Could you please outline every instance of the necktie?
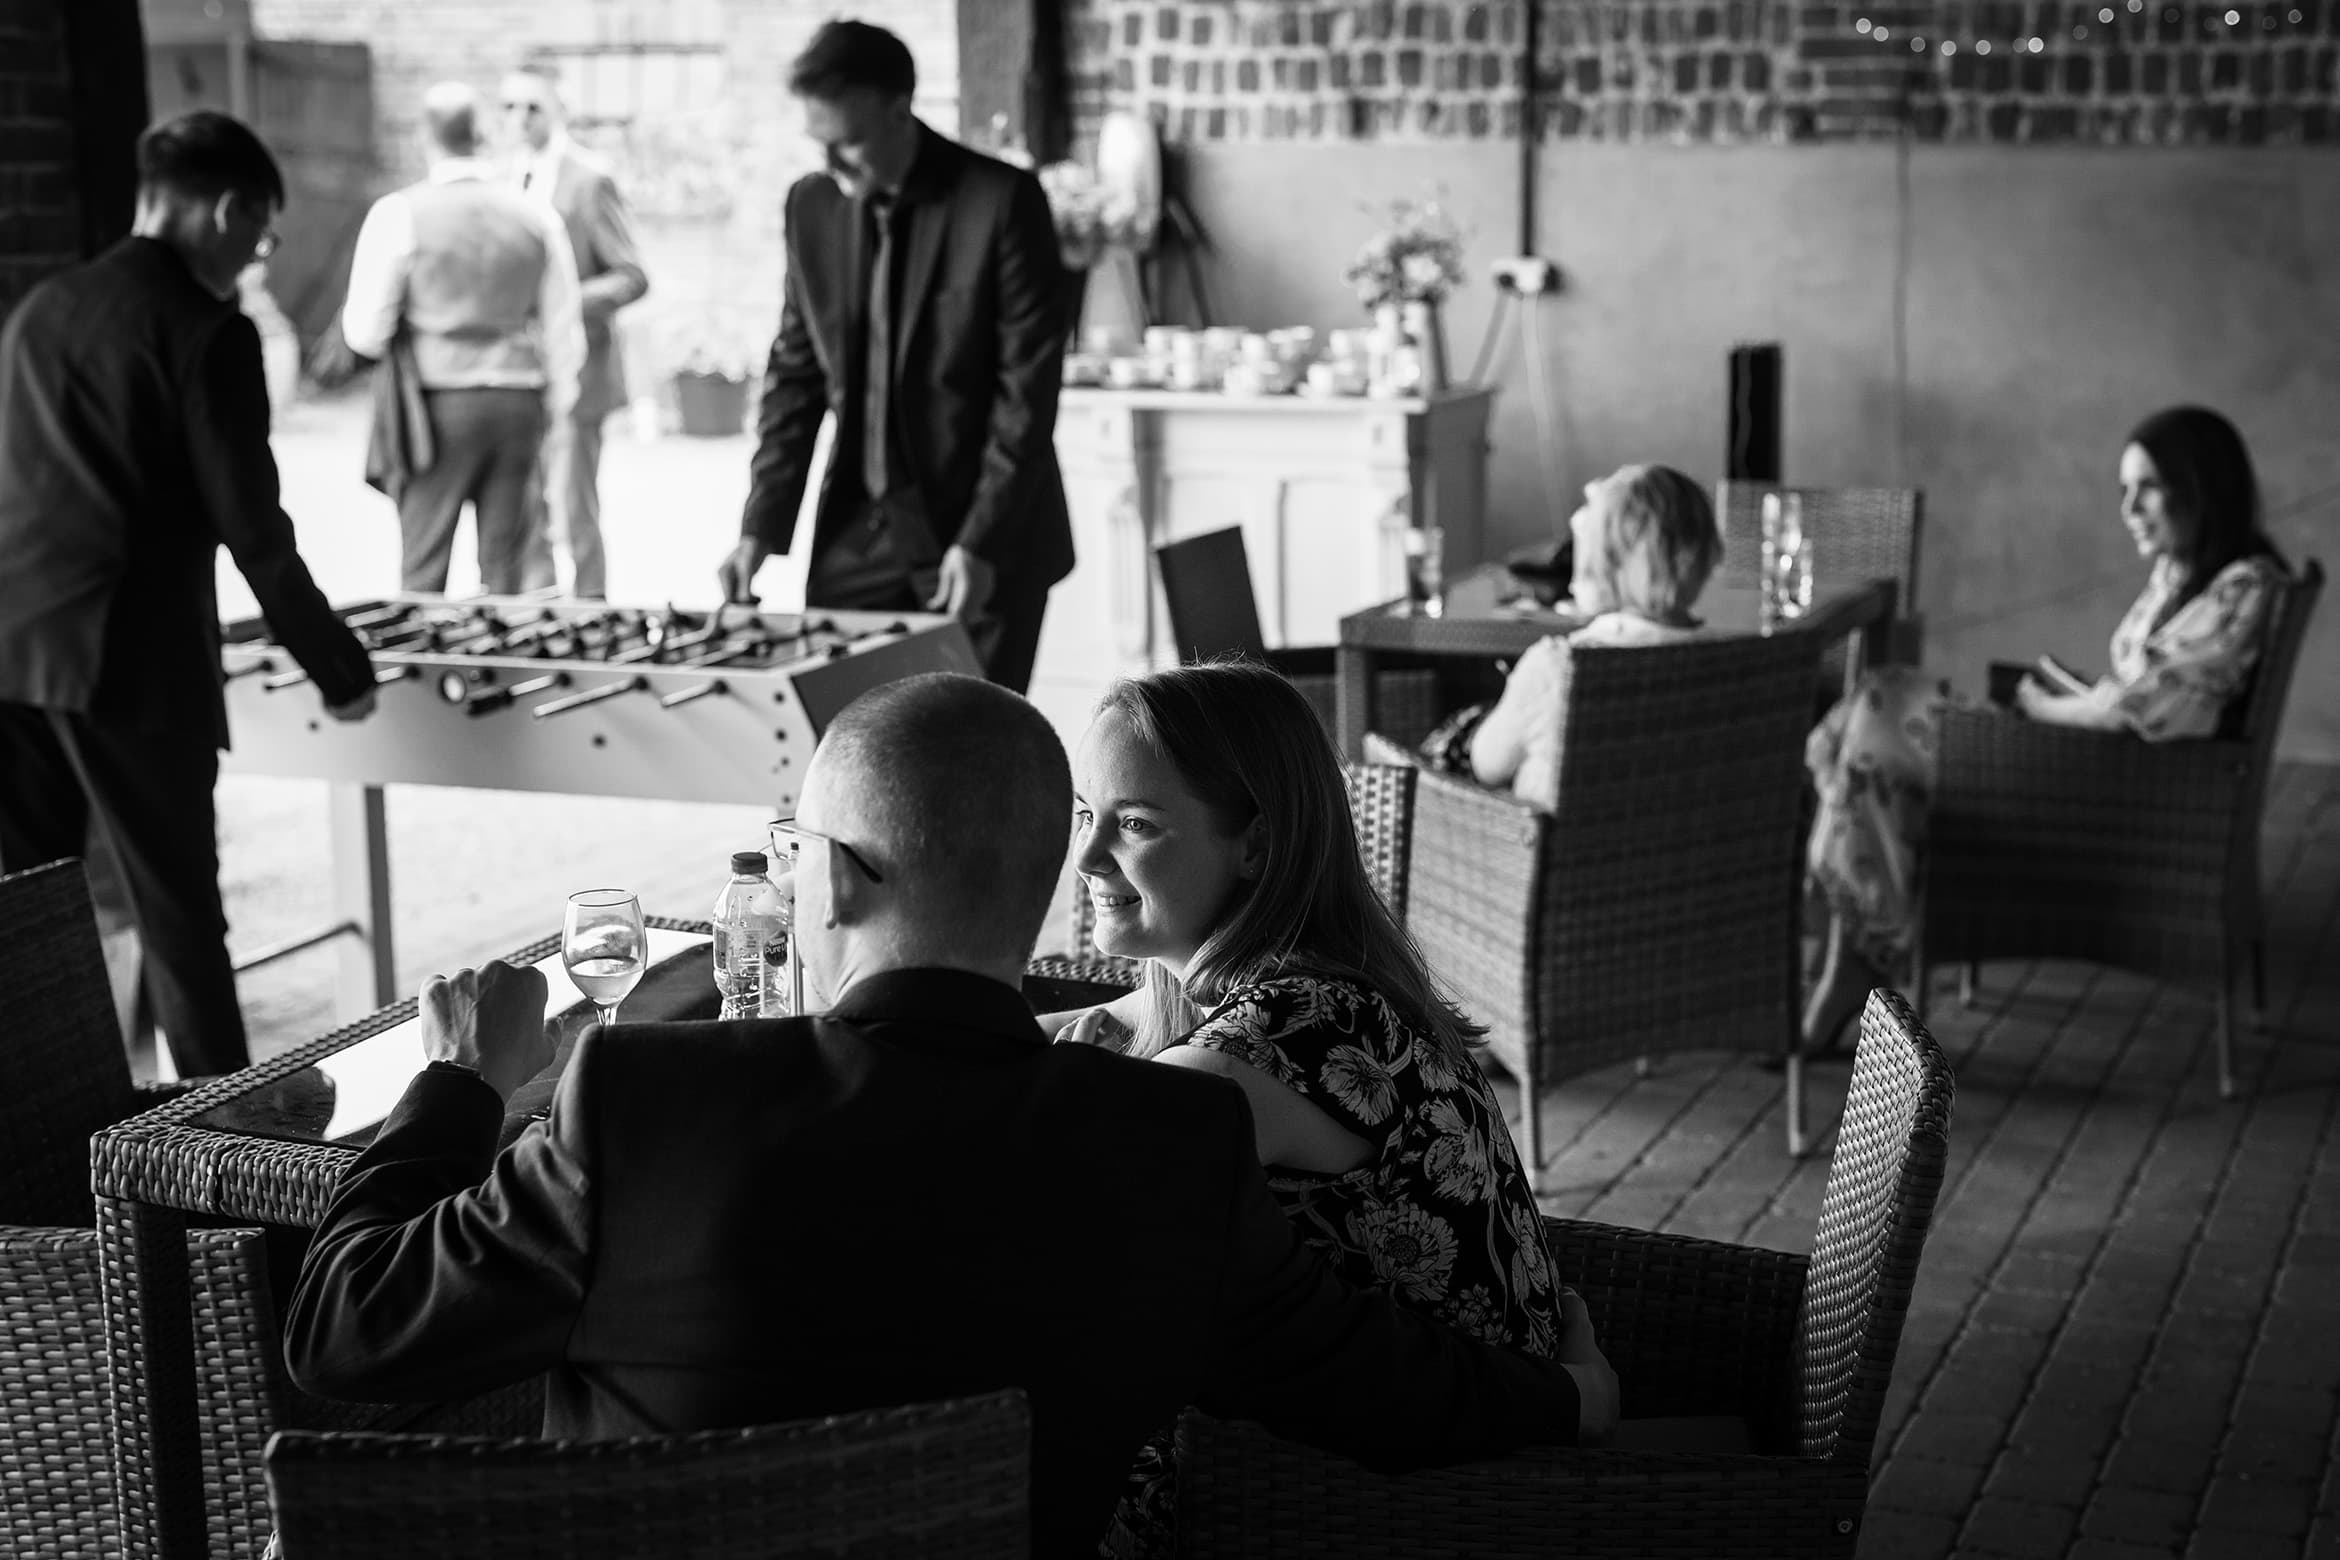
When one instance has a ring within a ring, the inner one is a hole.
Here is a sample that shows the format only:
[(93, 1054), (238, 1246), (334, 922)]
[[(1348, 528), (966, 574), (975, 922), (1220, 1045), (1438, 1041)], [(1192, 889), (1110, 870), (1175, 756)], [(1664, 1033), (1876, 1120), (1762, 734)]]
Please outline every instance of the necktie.
[(888, 463), (893, 304), (891, 282), (894, 207), (892, 201), (874, 198), (867, 203), (877, 234), (869, 280), (861, 429), (863, 482), (867, 495), (874, 499), (882, 496), (890, 486)]

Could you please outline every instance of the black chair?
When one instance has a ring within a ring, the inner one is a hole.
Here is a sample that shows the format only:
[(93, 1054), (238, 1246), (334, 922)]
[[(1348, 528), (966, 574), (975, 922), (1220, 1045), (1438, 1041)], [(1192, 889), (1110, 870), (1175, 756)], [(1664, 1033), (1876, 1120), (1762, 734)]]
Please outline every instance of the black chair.
[[(1266, 647), (1242, 532), (1237, 526), (1159, 545), (1155, 552), (1173, 643), (1182, 664), (1235, 654), (1280, 671), (1302, 693), (1330, 733), (1336, 730), (1336, 646)], [(1427, 670), (1397, 670), (1380, 674), (1375, 691), (1381, 726), (1389, 732), (1417, 737), (1427, 733), (1443, 713), (1436, 674)]]

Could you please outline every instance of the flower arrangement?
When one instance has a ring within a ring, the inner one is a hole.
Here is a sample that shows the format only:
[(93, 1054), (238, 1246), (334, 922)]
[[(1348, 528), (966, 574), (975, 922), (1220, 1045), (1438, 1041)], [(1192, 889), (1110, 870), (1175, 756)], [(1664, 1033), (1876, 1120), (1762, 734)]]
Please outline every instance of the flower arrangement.
[(1126, 192), (1107, 187), (1086, 164), (1068, 161), (1041, 166), (1036, 173), (1049, 202), (1064, 263), (1068, 269), (1084, 270), (1094, 265), (1108, 245), (1138, 243), (1140, 214), (1136, 200)]
[(1413, 302), (1437, 303), (1464, 280), (1459, 229), (1436, 201), (1398, 200), (1391, 205), (1391, 226), (1366, 240), (1344, 274), (1367, 310)]

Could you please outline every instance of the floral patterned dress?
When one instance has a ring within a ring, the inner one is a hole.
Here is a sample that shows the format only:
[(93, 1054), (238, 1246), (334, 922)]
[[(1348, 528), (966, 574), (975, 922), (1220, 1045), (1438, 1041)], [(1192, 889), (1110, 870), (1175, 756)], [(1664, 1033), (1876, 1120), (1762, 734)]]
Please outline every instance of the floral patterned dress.
[[(1407, 1024), (1378, 992), (1352, 981), (1282, 976), (1231, 992), (1181, 1043), (1231, 1056), (1278, 1080), (1375, 1148), (1365, 1164), (1338, 1176), (1267, 1167), (1270, 1188), (1301, 1234), (1352, 1286), (1389, 1290), (1404, 1303), (1473, 1337), (1549, 1358), (1556, 1351), (1560, 1328), (1559, 1286), (1530, 1184), (1494, 1094), (1476, 1064)], [(1172, 1550), (1174, 1469), (1167, 1436), (1147, 1447), (1102, 1552), (1114, 1556), (1165, 1556)]]
[[(1836, 705), (1808, 738), (1806, 758), (1819, 798), (1806, 861), (1813, 883), (1838, 919), (1852, 949), (1891, 980), (1905, 975), (1919, 904), (1918, 878), (1934, 781), (1939, 713), (1952, 694), (1947, 682), (1913, 668), (1887, 667), (1870, 672), (1854, 695)], [(2086, 696), (2147, 742), (2214, 734), (2227, 704), (2242, 690), (2258, 657), (2266, 616), (2283, 578), (2277, 560), (2261, 554), (2230, 563), (2198, 596), (2171, 611), (2184, 582), (2184, 568), (2167, 557), (2156, 562), (2145, 591), (2127, 612), (2111, 640), (2111, 670)]]

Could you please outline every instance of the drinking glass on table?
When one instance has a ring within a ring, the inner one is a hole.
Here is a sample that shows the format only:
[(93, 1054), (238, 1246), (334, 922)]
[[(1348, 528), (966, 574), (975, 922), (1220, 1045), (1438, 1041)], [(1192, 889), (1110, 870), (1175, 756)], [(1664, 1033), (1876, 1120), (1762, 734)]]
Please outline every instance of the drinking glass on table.
[(619, 1006), (643, 977), (647, 964), (646, 929), (637, 896), (627, 890), (592, 889), (569, 895), (562, 939), (562, 958), (573, 983), (595, 1005), (601, 1023), (614, 1024)]
[(1437, 617), (1442, 615), (1444, 583), (1443, 570), (1444, 535), (1441, 524), (1409, 528), (1403, 535), (1409, 614)]

